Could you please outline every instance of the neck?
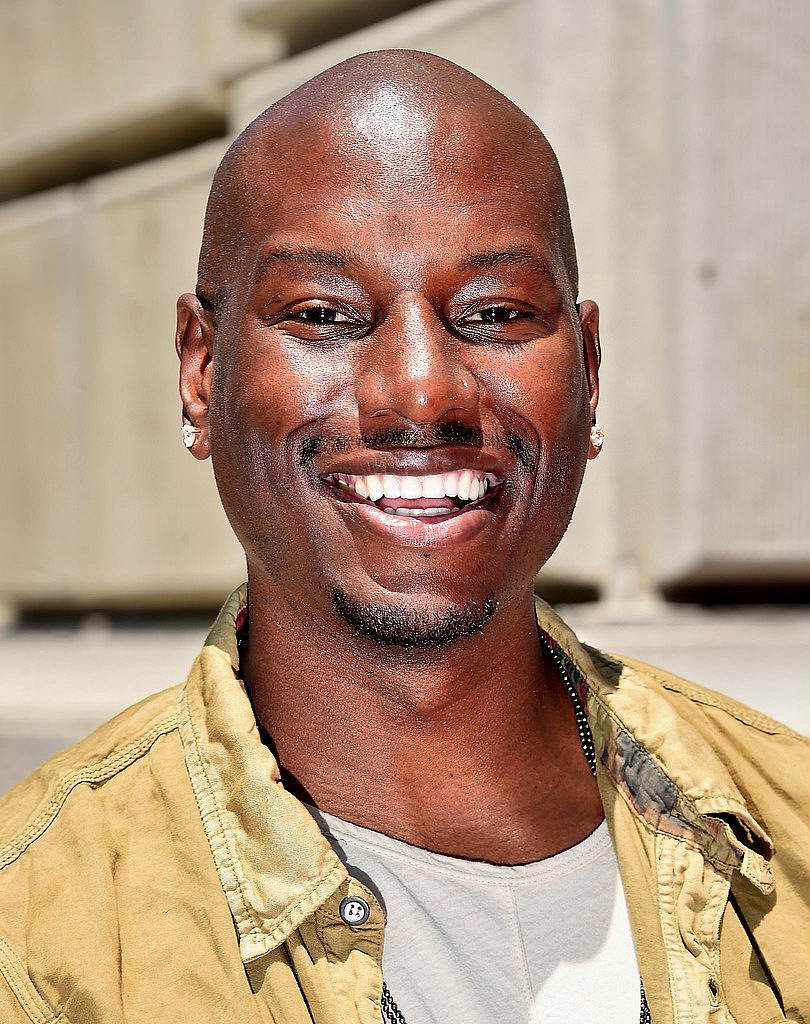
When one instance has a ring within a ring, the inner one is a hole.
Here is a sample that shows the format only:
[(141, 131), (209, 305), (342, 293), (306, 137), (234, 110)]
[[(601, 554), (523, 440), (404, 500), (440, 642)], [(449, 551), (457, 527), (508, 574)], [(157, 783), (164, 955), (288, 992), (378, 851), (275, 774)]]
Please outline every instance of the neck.
[(602, 803), (579, 743), (571, 701), (553, 662), (545, 656), (539, 641), (531, 592), (501, 606), (483, 632), (436, 648), (404, 650), (361, 638), (336, 615), (327, 621), (307, 622), (274, 588), (250, 578), (250, 637), (242, 668), (258, 721), (276, 750), (285, 785), (297, 795), (329, 813), (424, 848), (454, 856), (506, 864), (526, 863), (559, 852), (587, 836), (603, 817)]

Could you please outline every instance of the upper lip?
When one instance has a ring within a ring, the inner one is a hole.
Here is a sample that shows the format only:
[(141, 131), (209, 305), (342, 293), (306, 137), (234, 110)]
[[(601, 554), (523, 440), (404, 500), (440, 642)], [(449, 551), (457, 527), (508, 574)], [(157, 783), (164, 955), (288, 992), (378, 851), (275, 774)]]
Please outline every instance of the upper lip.
[(506, 476), (507, 470), (502, 460), (490, 451), (462, 446), (440, 446), (424, 449), (394, 449), (382, 451), (365, 451), (341, 457), (326, 464), (316, 457), (315, 462), (318, 475), (323, 479), (337, 473), (355, 476), (365, 476), (379, 474), (406, 475), (434, 475), (467, 469), (494, 474), (502, 479)]

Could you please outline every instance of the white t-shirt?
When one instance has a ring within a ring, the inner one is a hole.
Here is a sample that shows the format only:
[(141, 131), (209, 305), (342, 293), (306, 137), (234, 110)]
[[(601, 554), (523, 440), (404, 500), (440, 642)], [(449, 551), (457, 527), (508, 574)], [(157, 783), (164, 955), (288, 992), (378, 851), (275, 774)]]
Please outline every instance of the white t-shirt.
[(409, 1024), (563, 1024), (598, 1020), (600, 1024), (638, 1024), (640, 1015), (640, 977), (617, 862), (605, 821), (581, 843), (552, 857), (526, 865), (502, 866), (435, 854), (309, 808), (350, 872), (379, 896), (387, 915), (382, 967), (389, 991)]

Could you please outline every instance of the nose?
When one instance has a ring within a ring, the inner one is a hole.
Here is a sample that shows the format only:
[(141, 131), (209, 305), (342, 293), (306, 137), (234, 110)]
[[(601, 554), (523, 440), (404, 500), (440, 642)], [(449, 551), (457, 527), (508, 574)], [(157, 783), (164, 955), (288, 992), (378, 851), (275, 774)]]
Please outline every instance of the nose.
[(429, 303), (412, 298), (392, 310), (362, 349), (356, 371), (358, 409), (362, 417), (388, 417), (423, 424), (452, 420), (471, 421), (478, 411), (479, 390), (476, 378), (463, 361), (459, 343), (452, 335)]

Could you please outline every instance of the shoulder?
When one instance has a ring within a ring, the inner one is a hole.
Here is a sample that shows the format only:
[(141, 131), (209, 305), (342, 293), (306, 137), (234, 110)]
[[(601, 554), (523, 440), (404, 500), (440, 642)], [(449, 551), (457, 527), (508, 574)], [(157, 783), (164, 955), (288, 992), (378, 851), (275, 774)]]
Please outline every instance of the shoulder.
[(691, 716), (721, 722), (727, 718), (727, 725), (736, 724), (744, 731), (751, 730), (767, 735), (789, 737), (810, 752), (810, 740), (790, 727), (747, 705), (728, 696), (656, 666), (628, 656), (605, 652), (589, 646), (584, 645), (594, 663), (603, 675), (615, 682), (623, 675), (629, 674), (646, 686), (658, 690), (673, 704)]
[[(810, 803), (810, 739), (788, 726), (734, 699), (654, 665), (623, 655), (617, 655), (586, 647), (587, 652), (611, 694), (606, 698), (611, 706), (621, 706), (627, 717), (636, 718), (646, 747), (662, 758), (665, 769), (673, 757), (683, 777), (691, 779), (693, 791), (709, 790), (709, 779), (722, 778), (715, 769), (720, 766), (752, 808), (773, 826), (775, 818), (787, 822)], [(715, 766), (709, 771), (709, 760)]]
[[(171, 873), (172, 844), (191, 831), (188, 822), (199, 816), (188, 779), (179, 732), (179, 704), (183, 685), (152, 695), (118, 715), (70, 748), (50, 759), (0, 799), (0, 1021), (85, 1021), (87, 1005), (119, 975), (124, 937), (145, 928), (155, 895), (178, 885)], [(92, 982), (88, 982), (87, 966), (92, 959)]]
[(73, 746), (49, 759), (24, 780), (0, 797), (0, 884), (3, 879), (3, 869), (15, 861), (44, 835), (60, 822), (79, 790), (96, 791), (112, 780), (121, 777), (149, 751), (158, 739), (178, 729), (178, 701), (183, 685), (178, 685), (150, 696), (122, 712)]

